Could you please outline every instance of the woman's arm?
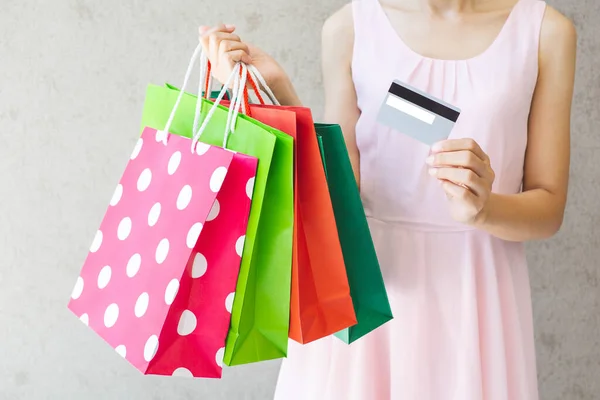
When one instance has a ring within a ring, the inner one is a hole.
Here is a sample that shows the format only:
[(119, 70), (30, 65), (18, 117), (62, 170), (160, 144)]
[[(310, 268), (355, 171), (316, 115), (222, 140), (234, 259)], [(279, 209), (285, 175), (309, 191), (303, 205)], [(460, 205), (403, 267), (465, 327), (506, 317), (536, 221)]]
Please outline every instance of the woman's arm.
[[(359, 183), (359, 154), (355, 134), (355, 126), (360, 115), (357, 103), (357, 98), (352, 77), (351, 64), (353, 55), (354, 35), (352, 4), (348, 4), (326, 20), (322, 30), (322, 71), (325, 93), (325, 108), (324, 117), (326, 122), (338, 124), (341, 126), (357, 183)], [(300, 105), (300, 101), (288, 76), (282, 73), (271, 85), (272, 90), (279, 101), (284, 105)]]
[[(322, 30), (322, 71), (325, 93), (325, 122), (339, 124), (342, 129), (357, 183), (359, 183), (359, 154), (356, 142), (355, 127), (360, 114), (357, 104), (357, 99), (352, 77), (351, 65), (353, 53), (354, 37), (352, 6), (348, 4), (333, 15), (325, 23)], [(301, 103), (288, 76), (280, 73), (270, 86), (278, 100), (284, 105), (300, 105)]]
[(576, 59), (576, 31), (571, 21), (549, 6), (541, 28), (539, 65), (539, 75), (532, 103), (529, 121), (528, 146), (525, 159), (523, 193), (512, 195), (492, 194), (475, 226), (505, 240), (516, 241), (523, 241), (547, 238), (556, 234), (562, 224), (567, 197), (570, 157), (570, 123)]
[(547, 238), (555, 234), (562, 224), (567, 195), (570, 157), (570, 122), (576, 58), (576, 32), (571, 22), (555, 10), (548, 7), (542, 26), (539, 54), (539, 72), (529, 117), (528, 142), (525, 158), (523, 186), (523, 193), (508, 195), (490, 193), (494, 177), (489, 158), (472, 139), (445, 140), (431, 147), (433, 154), (427, 161), (432, 167), (429, 172), (439, 179), (449, 199), (453, 218), (476, 227), (504, 240), (513, 241), (524, 241)]
[(350, 3), (330, 17), (324, 24), (322, 32), (322, 67), (325, 95), (325, 113), (324, 117), (326, 122), (335, 123), (341, 125), (356, 181), (360, 186), (360, 168), (359, 151), (357, 146), (355, 129), (360, 113), (357, 103), (357, 97), (352, 77), (352, 63), (354, 40), (353, 13), (352, 6)]

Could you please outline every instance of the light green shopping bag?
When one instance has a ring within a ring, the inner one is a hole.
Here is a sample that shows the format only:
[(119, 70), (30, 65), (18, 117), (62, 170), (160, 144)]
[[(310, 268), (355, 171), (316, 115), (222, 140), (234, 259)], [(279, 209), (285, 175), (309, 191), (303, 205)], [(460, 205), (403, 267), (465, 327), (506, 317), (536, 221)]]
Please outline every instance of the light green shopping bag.
[[(259, 158), (259, 162), (246, 238), (232, 313), (231, 324), (226, 344), (224, 363), (230, 366), (286, 357), (289, 323), (293, 219), (293, 138), (244, 115), (240, 115), (234, 132), (229, 138), (226, 148)], [(180, 91), (169, 84), (164, 87), (148, 85), (141, 125), (163, 129)], [(197, 97), (185, 92), (170, 129), (171, 133), (191, 138)], [(219, 147), (223, 142), (228, 109), (219, 106), (199, 140)], [(206, 116), (213, 103), (203, 98), (202, 117)]]

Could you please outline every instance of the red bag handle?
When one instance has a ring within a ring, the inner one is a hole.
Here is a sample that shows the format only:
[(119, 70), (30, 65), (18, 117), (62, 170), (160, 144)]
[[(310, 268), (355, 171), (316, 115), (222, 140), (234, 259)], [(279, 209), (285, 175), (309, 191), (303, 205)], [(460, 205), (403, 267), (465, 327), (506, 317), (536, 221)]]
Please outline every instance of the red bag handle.
[[(260, 92), (252, 74), (248, 73), (247, 80), (250, 86), (255, 93), (259, 102), (259, 104), (264, 105), (266, 104), (264, 99)], [(210, 62), (211, 61), (207, 61), (207, 70), (206, 77), (204, 85), (204, 97), (209, 100), (210, 94), (209, 88), (212, 66)], [(244, 111), (246, 111), (243, 113), (251, 117), (251, 112), (249, 98), (249, 92), (247, 84), (243, 91)], [(244, 71), (240, 70), (240, 78), (242, 75)]]

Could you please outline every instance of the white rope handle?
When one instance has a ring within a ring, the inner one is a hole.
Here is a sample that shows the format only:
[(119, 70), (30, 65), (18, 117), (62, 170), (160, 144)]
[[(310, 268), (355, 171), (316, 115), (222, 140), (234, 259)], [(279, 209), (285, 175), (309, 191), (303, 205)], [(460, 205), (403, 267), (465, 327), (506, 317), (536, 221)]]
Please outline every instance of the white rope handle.
[(198, 87), (197, 99), (194, 117), (194, 120), (192, 132), (197, 132), (200, 121), (201, 113), (202, 115), (203, 98), (204, 82), (205, 84), (206, 75), (208, 71), (208, 59), (205, 53), (201, 51), (200, 58), (200, 73)]
[(228, 118), (228, 125), (226, 126), (226, 130), (224, 138), (224, 147), (226, 146), (229, 135), (235, 132), (235, 128), (237, 120), (240, 110), (244, 105), (244, 97), (245, 91), (248, 75), (248, 70), (247, 65), (242, 63), (241, 66), (241, 75), (239, 85), (237, 88), (237, 92), (234, 88), (235, 103), (232, 103), (230, 107), (230, 113), (231, 119)]
[(233, 114), (233, 110), (237, 107), (240, 83), (241, 83), (241, 78), (239, 74), (236, 74), (234, 78), (234, 82), (232, 91), (230, 99), (229, 111), (226, 125), (225, 130), (225, 135), (228, 135), (231, 129)]
[[(227, 81), (223, 86), (213, 105), (199, 127), (203, 101), (203, 85), (208, 82), (208, 91), (212, 82), (212, 76), (208, 74), (208, 58), (201, 50), (201, 45), (195, 50), (200, 52), (200, 68), (199, 87), (193, 127), (193, 134), (191, 150), (193, 153), (202, 134), (205, 130), (209, 122), (226, 93), (233, 78), (234, 82), (224, 136), (222, 147), (226, 149), (228, 141), (230, 135), (235, 132), (236, 123), (241, 108), (243, 113), (247, 112), (245, 105), (244, 96), (248, 78), (253, 79), (260, 84), (273, 104), (279, 106), (280, 104), (264, 78), (255, 66), (239, 62), (235, 65), (233, 70)], [(184, 88), (187, 83), (191, 69), (198, 55), (195, 53), (195, 58), (193, 57), (185, 79)], [(183, 91), (183, 87), (180, 96), (181, 98)]]
[(164, 145), (167, 145), (167, 140), (169, 132), (177, 110), (184, 94), (185, 89), (189, 81), (195, 63), (199, 56), (202, 52), (202, 46), (199, 44), (194, 51), (189, 63), (180, 92), (175, 103), (168, 120), (162, 133), (162, 141)]
[[(216, 111), (218, 106), (224, 97), (231, 82), (239, 72), (243, 65), (242, 63), (237, 63), (227, 81), (223, 86), (218, 96), (215, 100), (213, 105), (204, 119), (201, 126), (198, 130), (193, 136), (192, 140), (191, 151), (194, 152), (197, 144), (202, 134), (205, 130), (212, 117)], [(224, 142), (226, 144), (228, 135), (225, 135)], [(230, 114), (233, 110), (230, 105)]]
[(258, 81), (258, 82), (265, 92), (270, 99), (273, 104), (279, 106), (281, 105), (275, 96), (273, 92), (267, 84), (266, 81), (257, 68), (253, 65), (248, 65), (249, 74), (251, 75), (255, 82)]

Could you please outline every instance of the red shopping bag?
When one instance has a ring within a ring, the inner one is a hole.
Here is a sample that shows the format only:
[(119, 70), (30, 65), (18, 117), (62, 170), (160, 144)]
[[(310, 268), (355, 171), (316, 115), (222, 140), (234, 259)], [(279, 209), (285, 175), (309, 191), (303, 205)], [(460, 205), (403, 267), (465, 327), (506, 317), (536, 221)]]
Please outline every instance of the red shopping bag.
[[(305, 344), (333, 334), (356, 324), (357, 321), (351, 297), (344, 259), (339, 239), (336, 223), (313, 120), (311, 110), (303, 107), (286, 107), (265, 104), (255, 83), (251, 78), (250, 82), (261, 104), (248, 104), (248, 94), (246, 89), (245, 98), (245, 106), (250, 108), (252, 118), (293, 136), (296, 144), (295, 187), (295, 215), (292, 272), (292, 279), (289, 338)], [(290, 115), (291, 110), (295, 116)]]
[(214, 378), (221, 377), (223, 355), (246, 230), (257, 163), (255, 158), (201, 143), (192, 151), (191, 139), (168, 134), (167, 144), (162, 143), (163, 133), (146, 127), (136, 146), (93, 242), (74, 289), (68, 308), (143, 374), (174, 375)]
[[(265, 105), (249, 105), (254, 118), (287, 133), (296, 134), (295, 201), (295, 229), (292, 268), (292, 278), (289, 338), (305, 344), (333, 334), (356, 324), (357, 322), (349, 288), (345, 265), (341, 248), (316, 134), (310, 109), (299, 107), (284, 107)], [(286, 122), (276, 115), (278, 110), (296, 113), (296, 129), (287, 126)]]

